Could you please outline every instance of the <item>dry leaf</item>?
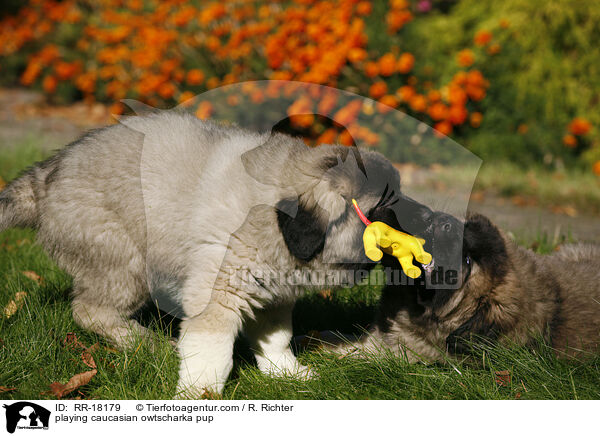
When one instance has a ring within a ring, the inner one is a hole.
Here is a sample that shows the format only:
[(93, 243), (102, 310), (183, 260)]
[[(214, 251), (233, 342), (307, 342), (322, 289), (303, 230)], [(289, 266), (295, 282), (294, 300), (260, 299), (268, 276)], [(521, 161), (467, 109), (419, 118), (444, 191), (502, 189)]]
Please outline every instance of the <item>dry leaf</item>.
[(2, 179), (4, 178), (0, 177), (0, 191), (2, 191), (6, 185), (6, 182)]
[(26, 295), (27, 297), (27, 292), (16, 292), (14, 299), (9, 302), (4, 309), (3, 313), (6, 318), (10, 318), (12, 316), (23, 306)]
[(75, 333), (70, 332), (66, 334), (66, 335), (62, 342), (64, 346), (74, 348), (80, 348), (87, 351), (95, 351), (98, 347), (97, 343), (92, 346), (93, 347), (88, 348), (85, 344), (81, 343)]
[(516, 196), (511, 197), (511, 200), (514, 205), (519, 206), (525, 206), (530, 205), (530, 200), (524, 197), (519, 195), (514, 195)]
[(520, 399), (521, 397), (521, 393), (519, 392), (517, 392), (515, 396), (515, 399)]
[(80, 342), (76, 334), (71, 332), (67, 333), (65, 338), (62, 342), (64, 346), (75, 349), (79, 348), (83, 350), (81, 354), (81, 358), (84, 364), (91, 368), (96, 369), (97, 367), (94, 359), (91, 353), (99, 348), (99, 343), (96, 343), (90, 347), (85, 346), (84, 344)]
[(89, 350), (84, 350), (81, 355), (82, 360), (84, 364), (93, 369), (96, 369), (97, 367), (93, 357)]
[(42, 285), (43, 282), (43, 278), (33, 271), (23, 271), (22, 274), (28, 278), (38, 283), (38, 285)]
[(503, 370), (501, 371), (496, 371), (495, 374), (495, 381), (498, 386), (509, 386), (511, 382), (511, 375), (510, 370)]
[(70, 379), (66, 384), (62, 384), (58, 382), (53, 382), (50, 386), (52, 393), (59, 399), (67, 395), (76, 389), (87, 384), (97, 373), (97, 369), (92, 369), (92, 370), (77, 374)]
[(75, 348), (79, 347), (84, 348), (85, 348), (85, 346), (79, 342), (79, 341), (75, 333), (66, 333), (65, 339), (63, 341), (63, 345)]
[(0, 393), (4, 393), (11, 392), (16, 390), (16, 388), (11, 388), (4, 386), (0, 386)]
[(204, 400), (221, 400), (223, 399), (222, 395), (212, 391), (208, 390), (203, 392), (200, 398)]
[(323, 299), (330, 300), (332, 299), (332, 293), (331, 289), (324, 289), (319, 292), (319, 294)]
[(477, 202), (481, 202), (484, 201), (485, 198), (484, 191), (473, 191), (471, 195), (470, 200)]

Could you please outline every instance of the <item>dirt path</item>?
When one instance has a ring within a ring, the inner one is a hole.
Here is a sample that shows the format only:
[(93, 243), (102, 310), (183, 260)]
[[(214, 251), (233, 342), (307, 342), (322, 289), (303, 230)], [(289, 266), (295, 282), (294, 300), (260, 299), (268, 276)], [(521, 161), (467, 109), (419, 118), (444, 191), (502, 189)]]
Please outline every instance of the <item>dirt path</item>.
[(107, 124), (112, 120), (107, 108), (101, 104), (87, 105), (81, 103), (65, 107), (52, 107), (44, 105), (42, 95), (33, 91), (17, 89), (0, 89), (0, 148), (8, 148), (22, 145), (27, 143), (36, 145), (45, 149), (52, 150), (59, 148), (76, 139), (84, 131)]
[(489, 217), (503, 229), (510, 231), (519, 236), (528, 239), (536, 238), (540, 234), (546, 234), (550, 241), (557, 240), (562, 235), (567, 236), (577, 241), (591, 241), (600, 242), (600, 217), (584, 215), (572, 217), (562, 214), (556, 214), (542, 208), (527, 206), (516, 206), (506, 199), (494, 197), (488, 197), (484, 200), (470, 203), (469, 210), (483, 214)]
[[(82, 103), (60, 108), (44, 106), (40, 95), (34, 92), (23, 90), (0, 90), (0, 148), (20, 146), (26, 143), (37, 145), (45, 149), (56, 149), (72, 141), (86, 130), (113, 122), (107, 108), (101, 105), (88, 106)], [(584, 215), (572, 217), (555, 213), (543, 208), (528, 206), (516, 206), (506, 199), (484, 194), (476, 202), (472, 199), (469, 205), (469, 210), (487, 215), (501, 227), (526, 240), (533, 239), (545, 233), (551, 241), (562, 235), (569, 235), (576, 241), (600, 241), (600, 217)], [(431, 204), (435, 204), (437, 196), (441, 202), (448, 200), (444, 193), (428, 192), (428, 197), (434, 200)]]

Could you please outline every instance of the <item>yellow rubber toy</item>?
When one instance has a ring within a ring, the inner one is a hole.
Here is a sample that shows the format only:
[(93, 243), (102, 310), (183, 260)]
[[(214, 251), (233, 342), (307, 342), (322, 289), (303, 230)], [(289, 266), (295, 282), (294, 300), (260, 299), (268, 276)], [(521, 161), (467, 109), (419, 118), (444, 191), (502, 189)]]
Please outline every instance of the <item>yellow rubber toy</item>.
[(352, 202), (360, 218), (367, 226), (363, 234), (363, 241), (365, 253), (368, 258), (374, 261), (380, 261), (384, 252), (397, 258), (405, 274), (411, 278), (418, 278), (421, 274), (421, 270), (413, 264), (413, 258), (424, 265), (429, 264), (432, 260), (432, 256), (423, 249), (424, 239), (418, 238), (397, 230), (380, 221), (370, 222), (362, 212), (353, 198)]

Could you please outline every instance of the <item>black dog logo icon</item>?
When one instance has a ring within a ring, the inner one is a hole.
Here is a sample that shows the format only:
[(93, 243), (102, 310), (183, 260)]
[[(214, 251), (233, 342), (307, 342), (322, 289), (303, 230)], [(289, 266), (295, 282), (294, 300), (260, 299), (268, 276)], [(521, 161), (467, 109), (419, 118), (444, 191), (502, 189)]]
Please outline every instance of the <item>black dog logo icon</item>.
[(17, 402), (10, 405), (2, 405), (6, 410), (6, 426), (8, 433), (14, 433), (16, 427), (28, 429), (48, 429), (50, 415), (50, 411), (34, 403), (22, 401), (23, 402)]

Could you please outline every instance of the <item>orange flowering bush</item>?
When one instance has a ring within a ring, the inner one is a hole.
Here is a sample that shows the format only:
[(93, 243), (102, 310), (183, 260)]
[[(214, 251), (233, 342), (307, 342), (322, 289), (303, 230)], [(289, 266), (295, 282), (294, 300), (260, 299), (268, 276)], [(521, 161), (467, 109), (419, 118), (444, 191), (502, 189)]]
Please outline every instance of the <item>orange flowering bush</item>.
[(580, 136), (588, 133), (591, 129), (591, 124), (588, 120), (581, 118), (576, 118), (571, 121), (568, 128), (571, 134)]
[(584, 146), (586, 141), (583, 137), (589, 133), (592, 127), (591, 122), (584, 118), (577, 117), (570, 122), (567, 127), (568, 133), (563, 136), (563, 143), (566, 147), (574, 149), (579, 146)]
[[(321, 101), (308, 107), (302, 101), (291, 103), (288, 113), (291, 126), (319, 141), (351, 143), (354, 136), (388, 151), (382, 137), (354, 127), (351, 132), (323, 123), (322, 117), (310, 116), (309, 110), (356, 121), (357, 115), (375, 117), (396, 108), (432, 126), (440, 133), (453, 135), (483, 157), (500, 156), (520, 161), (525, 155), (537, 162), (549, 153), (557, 159), (582, 158), (591, 166), (600, 156), (597, 130), (591, 130), (598, 117), (567, 119), (564, 113), (587, 114), (586, 109), (573, 103), (560, 114), (553, 113), (560, 105), (555, 101), (544, 106), (549, 94), (533, 92), (531, 84), (541, 83), (535, 71), (555, 72), (554, 66), (534, 69), (528, 73), (537, 80), (514, 80), (514, 74), (525, 75), (529, 47), (539, 46), (522, 38), (540, 38), (549, 32), (527, 32), (528, 23), (520, 23), (510, 11), (528, 10), (537, 26), (548, 26), (542, 1), (535, 7), (511, 0), (507, 10), (493, 5), (494, 14), (478, 25), (477, 0), (461, 0), (450, 10), (444, 2), (420, 0), (294, 0), (268, 2), (200, 0), (29, 0), (18, 12), (0, 19), (0, 85), (23, 85), (41, 90), (57, 103), (78, 100), (107, 102), (120, 110), (119, 99), (132, 98), (159, 107), (188, 106), (203, 118), (214, 116), (214, 108), (205, 103), (199, 107), (192, 97), (210, 89), (238, 82), (267, 79), (300, 81), (330, 86), (368, 96), (380, 103), (367, 108), (340, 108), (334, 95), (324, 95)], [(248, 89), (249, 101), (256, 105), (269, 100), (278, 90)], [(559, 32), (541, 42), (560, 45), (560, 37), (566, 30), (557, 23), (546, 30)], [(447, 30), (431, 34), (428, 19), (436, 20), (436, 15), (447, 17), (437, 23)], [(231, 96), (227, 102), (234, 107), (244, 100)], [(463, 33), (457, 38), (445, 38), (445, 33), (456, 35), (458, 28)], [(557, 49), (546, 44), (546, 53), (555, 53)]]
[[(419, 59), (412, 53), (401, 50), (402, 28), (413, 20), (413, 3), (407, 0), (390, 0), (383, 18), (388, 32), (395, 43), (393, 51), (381, 53), (369, 46), (365, 21), (373, 11), (372, 2), (347, 0), (297, 1), (257, 5), (243, 0), (224, 3), (182, 2), (178, 0), (98, 0), (91, 9), (84, 0), (31, 0), (17, 15), (5, 18), (0, 27), (0, 57), (4, 59), (27, 55), (21, 63), (16, 62), (12, 72), (22, 85), (40, 88), (60, 101), (77, 98), (110, 102), (125, 98), (134, 98), (152, 105), (167, 106), (188, 101), (192, 95), (223, 85), (253, 79), (295, 80), (352, 89), (382, 102), (387, 106), (400, 108), (425, 121), (442, 124), (445, 133), (468, 122), (472, 105), (484, 98), (488, 84), (478, 70), (460, 71), (451, 82), (437, 89), (418, 80)], [(458, 54), (461, 66), (467, 68), (473, 65), (466, 49)], [(308, 126), (312, 120), (303, 114), (293, 118), (298, 126)], [(199, 115), (206, 118), (211, 111), (205, 107), (199, 109)], [(299, 102), (291, 110), (304, 109)], [(256, 93), (252, 100), (259, 101), (262, 97)], [(486, 39), (478, 34), (476, 41)]]
[(595, 160), (600, 158), (600, 149), (597, 145), (592, 143), (587, 136), (592, 131), (592, 125), (590, 121), (581, 117), (576, 117), (571, 120), (566, 127), (567, 132), (563, 137), (562, 141), (564, 146), (568, 149), (571, 149), (572, 154), (583, 157), (583, 161), (587, 161), (589, 165), (591, 163), (592, 170), (596, 175), (600, 175), (600, 160)]

